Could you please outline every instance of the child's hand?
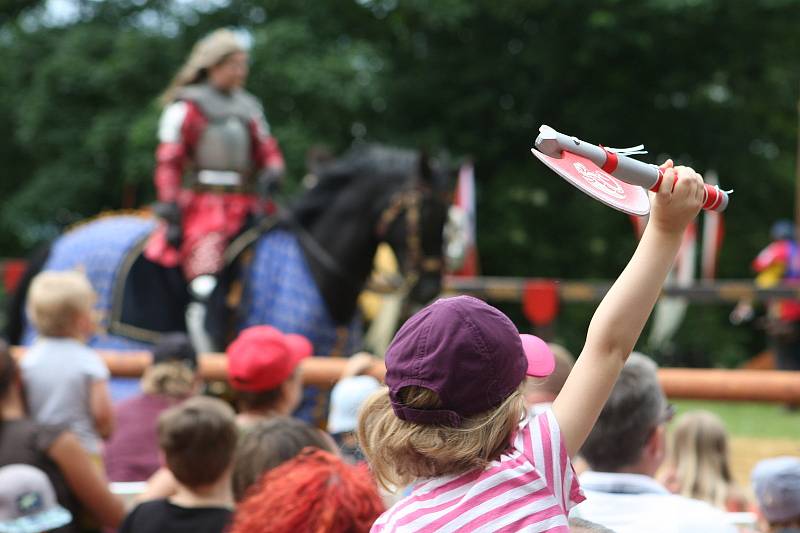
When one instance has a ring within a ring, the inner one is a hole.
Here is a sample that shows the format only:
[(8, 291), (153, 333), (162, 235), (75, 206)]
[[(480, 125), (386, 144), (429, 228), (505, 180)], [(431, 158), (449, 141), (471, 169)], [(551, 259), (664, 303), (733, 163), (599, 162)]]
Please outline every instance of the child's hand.
[(691, 168), (681, 166), (673, 168), (673, 160), (667, 160), (661, 167), (664, 171), (664, 177), (658, 193), (651, 193), (652, 207), (649, 224), (664, 232), (671, 233), (682, 233), (687, 225), (697, 216), (703, 204), (704, 198), (704, 186), (702, 177)]
[(358, 352), (350, 357), (343, 371), (341, 378), (342, 379), (363, 374), (367, 372), (372, 366), (376, 359), (373, 355), (367, 352)]

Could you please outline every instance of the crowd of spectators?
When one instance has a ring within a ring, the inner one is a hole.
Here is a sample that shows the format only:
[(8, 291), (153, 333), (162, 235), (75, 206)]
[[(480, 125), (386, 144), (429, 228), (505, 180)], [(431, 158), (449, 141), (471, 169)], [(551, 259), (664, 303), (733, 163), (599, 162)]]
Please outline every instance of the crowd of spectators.
[[(92, 531), (206, 533), (414, 531), (569, 531), (685, 533), (800, 532), (800, 458), (782, 457), (760, 462), (752, 473), (754, 499), (731, 478), (726, 430), (720, 420), (706, 412), (686, 413), (668, 430), (674, 411), (659, 385), (655, 362), (632, 351), (679, 244), (677, 236), (699, 208), (697, 177), (684, 168), (670, 200), (656, 198), (652, 221), (633, 260), (601, 304), (590, 324), (584, 349), (577, 360), (561, 348), (520, 333), (504, 313), (473, 297), (440, 299), (408, 319), (387, 349), (385, 386), (365, 373), (376, 361), (368, 354), (355, 354), (332, 392), (327, 429), (316, 428), (291, 416), (301, 397), (302, 361), (314, 352), (309, 340), (266, 326), (247, 327), (227, 348), (230, 401), (205, 394), (197, 372), (197, 356), (184, 335), (165, 335), (153, 351), (152, 363), (141, 378), (141, 394), (112, 406), (108, 372), (98, 354), (85, 345), (93, 330), (94, 293), (85, 276), (76, 272), (42, 273), (32, 281), (27, 312), (40, 334), (18, 365), (7, 345), (0, 345), (0, 531)], [(147, 482), (136, 501), (126, 504), (110, 490), (110, 482)]]

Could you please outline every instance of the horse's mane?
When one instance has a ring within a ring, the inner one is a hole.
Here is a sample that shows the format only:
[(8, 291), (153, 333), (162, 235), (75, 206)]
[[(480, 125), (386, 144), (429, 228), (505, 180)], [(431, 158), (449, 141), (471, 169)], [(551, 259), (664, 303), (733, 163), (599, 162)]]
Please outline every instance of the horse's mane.
[(341, 157), (321, 166), (316, 172), (318, 183), (301, 196), (292, 206), (292, 211), (296, 220), (305, 226), (309, 226), (323, 210), (328, 209), (344, 189), (357, 186), (360, 181), (395, 183), (400, 187), (413, 173), (419, 157), (418, 153), (411, 150), (375, 144), (361, 144), (352, 148)]

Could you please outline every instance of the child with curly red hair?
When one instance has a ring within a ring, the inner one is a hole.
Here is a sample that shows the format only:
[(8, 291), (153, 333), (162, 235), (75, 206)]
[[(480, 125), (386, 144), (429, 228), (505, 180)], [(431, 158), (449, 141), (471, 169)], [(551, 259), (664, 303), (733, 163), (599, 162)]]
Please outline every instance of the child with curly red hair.
[(349, 465), (333, 454), (317, 449), (307, 448), (295, 458), (267, 472), (257, 487), (238, 507), (229, 533), (268, 533), (275, 532), (354, 533), (367, 532), (385, 508), (367, 468)]

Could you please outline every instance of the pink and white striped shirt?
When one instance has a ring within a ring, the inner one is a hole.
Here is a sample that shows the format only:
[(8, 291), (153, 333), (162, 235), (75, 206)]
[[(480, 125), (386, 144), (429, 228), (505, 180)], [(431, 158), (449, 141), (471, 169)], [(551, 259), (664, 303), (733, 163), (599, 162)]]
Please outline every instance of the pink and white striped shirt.
[(569, 532), (567, 517), (570, 508), (585, 499), (561, 438), (559, 427), (551, 409), (543, 413), (529, 416), (521, 423), (510, 448), (497, 460), (492, 462), (485, 470), (425, 480), (416, 485), (410, 495), (400, 501), (380, 516), (371, 529), (372, 532), (472, 532), (476, 531), (497, 532)]

